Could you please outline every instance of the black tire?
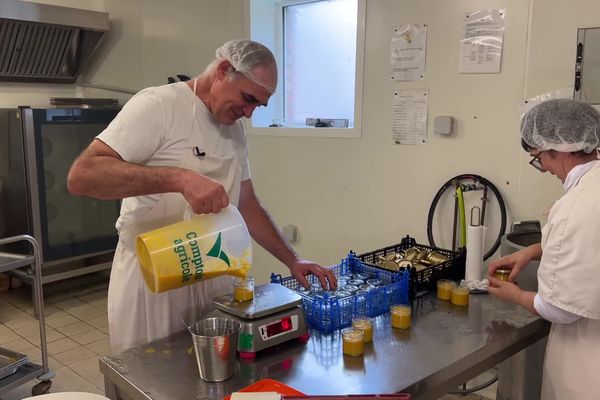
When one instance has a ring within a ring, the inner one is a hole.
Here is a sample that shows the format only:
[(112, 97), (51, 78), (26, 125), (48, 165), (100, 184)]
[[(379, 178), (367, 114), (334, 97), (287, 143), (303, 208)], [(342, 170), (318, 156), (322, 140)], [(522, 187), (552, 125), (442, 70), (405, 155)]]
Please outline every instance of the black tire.
[(42, 381), (32, 387), (31, 392), (32, 396), (37, 396), (48, 393), (52, 385), (52, 381), (48, 380), (50, 381)]
[(478, 175), (472, 174), (463, 174), (454, 177), (446, 182), (438, 191), (434, 197), (428, 212), (427, 223), (427, 234), (430, 246), (437, 247), (433, 236), (433, 219), (436, 207), (442, 196), (448, 188), (453, 187), (453, 188), (462, 180), (466, 180), (468, 179), (485, 186), (492, 191), (498, 202), (501, 215), (500, 228), (496, 239), (493, 245), (488, 252), (485, 253), (483, 260), (486, 260), (494, 254), (500, 245), (502, 236), (504, 235), (506, 229), (507, 217), (505, 205), (503, 198), (497, 188), (488, 180)]

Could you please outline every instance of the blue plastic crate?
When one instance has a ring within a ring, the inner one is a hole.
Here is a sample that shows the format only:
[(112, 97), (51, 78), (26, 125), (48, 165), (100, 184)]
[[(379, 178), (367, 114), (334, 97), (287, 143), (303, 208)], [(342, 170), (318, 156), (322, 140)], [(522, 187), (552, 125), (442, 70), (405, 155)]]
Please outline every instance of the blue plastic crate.
[[(298, 281), (293, 276), (283, 278), (280, 274), (271, 274), (271, 283), (278, 283), (298, 292), (302, 298), (302, 306), (305, 311), (308, 325), (324, 333), (328, 333), (350, 325), (354, 316), (365, 315), (372, 317), (388, 312), (392, 304), (409, 304), (409, 272), (391, 272), (367, 265), (350, 253), (340, 264), (330, 267), (338, 278), (343, 275), (362, 273), (382, 281), (382, 285), (363, 294), (355, 294), (349, 297), (340, 298), (327, 292), (316, 294), (304, 291)], [(311, 284), (319, 281), (311, 274), (308, 279)]]

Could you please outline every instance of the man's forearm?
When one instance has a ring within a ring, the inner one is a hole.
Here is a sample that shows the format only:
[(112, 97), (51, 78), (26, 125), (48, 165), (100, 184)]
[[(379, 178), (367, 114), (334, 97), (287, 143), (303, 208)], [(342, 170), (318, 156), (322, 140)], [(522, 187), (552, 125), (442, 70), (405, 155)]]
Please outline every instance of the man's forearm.
[(69, 173), (68, 180), (68, 187), (70, 192), (75, 195), (81, 195), (106, 200), (119, 199), (141, 195), (172, 192), (181, 192), (183, 179), (189, 171), (181, 168), (173, 167), (150, 167), (130, 163), (108, 156), (95, 156), (78, 159)]
[(262, 247), (269, 252), (289, 268), (298, 258), (295, 252), (282, 235), (269, 215), (259, 202), (257, 201), (246, 205), (240, 209), (244, 217), (245, 221), (254, 240)]

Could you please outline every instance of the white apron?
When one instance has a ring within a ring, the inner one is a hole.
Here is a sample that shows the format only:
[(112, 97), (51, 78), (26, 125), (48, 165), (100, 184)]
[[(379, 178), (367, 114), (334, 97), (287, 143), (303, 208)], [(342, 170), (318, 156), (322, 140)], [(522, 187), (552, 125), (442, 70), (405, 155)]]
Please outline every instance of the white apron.
[[(147, 289), (141, 273), (135, 252), (135, 241), (138, 234), (182, 220), (187, 203), (181, 193), (167, 193), (156, 196), (157, 202), (147, 211), (143, 210), (134, 223), (121, 229), (112, 267), (108, 295), (108, 317), (111, 346), (113, 352), (119, 352), (128, 348), (162, 338), (184, 329), (182, 320), (190, 323), (211, 308), (212, 298), (231, 290), (231, 278), (226, 276), (200, 282), (162, 293), (154, 294)], [(198, 172), (220, 182), (228, 193), (231, 204), (236, 205), (239, 199), (241, 183), (241, 169), (235, 147), (230, 154), (218, 156), (207, 153), (204, 157), (194, 157), (191, 145), (182, 156), (184, 162), (178, 166)]]
[(544, 365), (541, 400), (600, 400), (600, 369), (599, 365), (600, 355), (600, 320), (581, 318), (572, 324), (552, 324), (546, 350)]
[(543, 254), (538, 275), (538, 293), (543, 296), (544, 300), (583, 317), (570, 324), (552, 324), (547, 344), (544, 365), (541, 400), (600, 400), (600, 320), (598, 316), (600, 301), (598, 294), (600, 259), (599, 243), (600, 229), (597, 223), (600, 212), (600, 162), (593, 165), (585, 165), (580, 168), (577, 176), (569, 175), (565, 185), (567, 193), (555, 203), (550, 213), (549, 219), (542, 232), (542, 246)]

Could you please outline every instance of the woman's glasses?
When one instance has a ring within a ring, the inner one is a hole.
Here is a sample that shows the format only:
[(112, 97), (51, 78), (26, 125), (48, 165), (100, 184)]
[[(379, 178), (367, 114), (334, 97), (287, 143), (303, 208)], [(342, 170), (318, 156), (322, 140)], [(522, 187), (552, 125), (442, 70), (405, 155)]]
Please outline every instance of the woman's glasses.
[(545, 170), (542, 165), (541, 159), (540, 157), (543, 152), (544, 151), (540, 151), (539, 153), (533, 156), (531, 157), (534, 157), (530, 160), (529, 164), (539, 171), (541, 172), (545, 172)]

